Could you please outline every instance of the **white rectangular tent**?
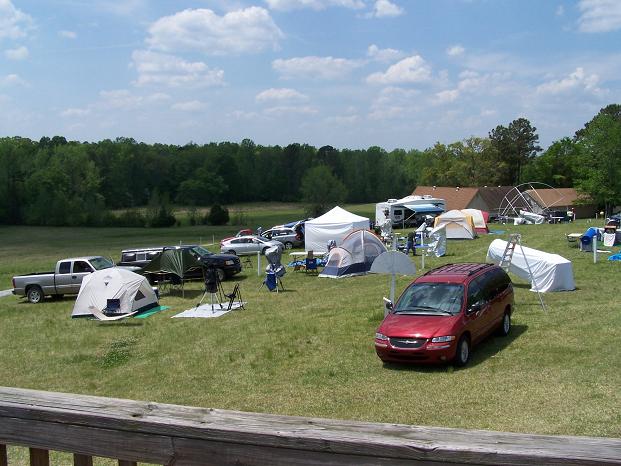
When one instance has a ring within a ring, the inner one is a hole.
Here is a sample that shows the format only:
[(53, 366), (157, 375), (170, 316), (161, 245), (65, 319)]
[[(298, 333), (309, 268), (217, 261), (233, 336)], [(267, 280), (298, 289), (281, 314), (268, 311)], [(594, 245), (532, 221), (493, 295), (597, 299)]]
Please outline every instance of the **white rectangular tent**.
[(327, 251), (327, 245), (330, 240), (334, 240), (337, 246), (341, 245), (343, 239), (351, 232), (358, 229), (369, 229), (369, 218), (360, 216), (347, 211), (336, 205), (333, 209), (321, 216), (305, 223), (305, 251)]
[[(534, 249), (516, 245), (509, 268), (510, 272), (530, 282), (529, 265), (533, 275), (532, 291), (546, 292), (553, 291), (570, 291), (575, 289), (572, 262), (559, 255), (544, 252)], [(490, 245), (487, 254), (487, 260), (499, 265), (506, 248), (507, 242), (496, 238)]]

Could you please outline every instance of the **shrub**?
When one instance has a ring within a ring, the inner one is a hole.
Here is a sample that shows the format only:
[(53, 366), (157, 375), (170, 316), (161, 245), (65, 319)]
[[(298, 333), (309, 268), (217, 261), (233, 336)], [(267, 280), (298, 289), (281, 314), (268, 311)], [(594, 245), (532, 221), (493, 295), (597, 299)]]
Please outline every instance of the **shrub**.
[(226, 225), (229, 221), (229, 211), (224, 207), (218, 204), (214, 204), (211, 208), (209, 213), (206, 218), (207, 222), (211, 225)]

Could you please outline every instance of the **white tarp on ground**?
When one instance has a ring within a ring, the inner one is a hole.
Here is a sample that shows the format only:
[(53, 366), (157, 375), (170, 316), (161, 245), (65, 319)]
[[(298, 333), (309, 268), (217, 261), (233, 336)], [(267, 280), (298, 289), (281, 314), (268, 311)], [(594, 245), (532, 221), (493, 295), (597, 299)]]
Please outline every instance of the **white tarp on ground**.
[(430, 241), (427, 245), (427, 254), (429, 255), (433, 254), (436, 257), (440, 257), (445, 255), (446, 251), (446, 228), (445, 224), (440, 226), (432, 229), (429, 234)]
[[(547, 292), (552, 291), (569, 291), (574, 290), (575, 286), (572, 263), (558, 254), (552, 254), (526, 247), (516, 245), (509, 268), (510, 272), (530, 282), (529, 265), (534, 278), (534, 283), (531, 283), (531, 291)], [(487, 255), (487, 260), (499, 265), (506, 248), (507, 242), (497, 238), (490, 244)]]
[(94, 316), (93, 309), (102, 312), (107, 308), (108, 300), (119, 300), (120, 307), (118, 313), (128, 314), (134, 312), (143, 311), (158, 306), (157, 297), (146, 277), (142, 276), (123, 268), (115, 267), (96, 271), (84, 277), (71, 316), (75, 317)]
[(368, 218), (353, 214), (336, 205), (333, 209), (321, 216), (305, 223), (305, 251), (327, 251), (327, 245), (330, 240), (334, 240), (337, 246), (341, 245), (344, 238), (350, 233), (355, 230), (361, 229), (368, 230), (370, 225)]
[(229, 311), (228, 307), (229, 303), (225, 302), (226, 303), (203, 304), (191, 309), (186, 310), (171, 317), (174, 318), (213, 318), (222, 316), (233, 310), (241, 308), (247, 303), (245, 302), (233, 302)]

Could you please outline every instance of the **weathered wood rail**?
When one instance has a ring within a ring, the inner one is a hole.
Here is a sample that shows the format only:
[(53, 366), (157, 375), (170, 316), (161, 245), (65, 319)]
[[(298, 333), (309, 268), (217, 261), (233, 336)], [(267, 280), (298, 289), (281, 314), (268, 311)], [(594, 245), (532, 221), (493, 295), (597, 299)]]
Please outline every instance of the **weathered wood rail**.
[(30, 447), (30, 465), (49, 466), (49, 450), (72, 452), (76, 466), (91, 466), (93, 456), (119, 459), (119, 466), (128, 466), (143, 462), (165, 465), (244, 465), (249, 466), (296, 465), (435, 465), (596, 465), (621, 464), (621, 439), (534, 435), (333, 420), (248, 413), (127, 400), (0, 387), (0, 466), (8, 466), (6, 444)]

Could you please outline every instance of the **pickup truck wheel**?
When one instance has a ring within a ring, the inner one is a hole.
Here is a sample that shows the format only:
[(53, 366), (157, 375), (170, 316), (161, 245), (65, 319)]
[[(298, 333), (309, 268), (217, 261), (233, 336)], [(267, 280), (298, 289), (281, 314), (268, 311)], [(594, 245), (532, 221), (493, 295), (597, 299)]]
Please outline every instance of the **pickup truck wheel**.
[(226, 277), (225, 273), (223, 269), (218, 268), (217, 271), (217, 277), (220, 282), (224, 281)]
[(293, 248), (293, 243), (289, 242), (285, 242), (284, 245), (285, 249), (289, 250)]
[(30, 303), (35, 304), (40, 303), (43, 298), (44, 297), (43, 292), (40, 286), (35, 285), (28, 288), (27, 293), (27, 298)]

